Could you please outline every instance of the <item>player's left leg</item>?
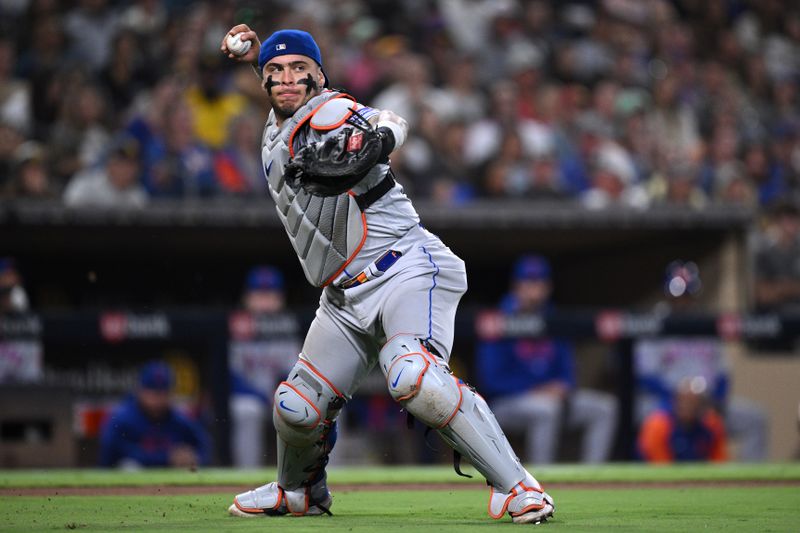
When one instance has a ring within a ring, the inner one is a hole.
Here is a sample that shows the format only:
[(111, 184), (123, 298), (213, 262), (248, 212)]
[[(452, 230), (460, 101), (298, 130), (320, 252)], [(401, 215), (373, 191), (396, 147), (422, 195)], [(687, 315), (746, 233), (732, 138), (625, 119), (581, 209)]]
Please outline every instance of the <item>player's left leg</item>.
[(273, 421), (277, 432), (278, 480), (237, 495), (229, 509), (230, 514), (242, 517), (291, 514), (298, 515), (314, 515), (327, 513), (332, 501), (326, 482), (325, 466), (336, 439), (335, 419), (345, 402), (344, 396), (310, 363), (301, 359), (292, 370), (286, 380), (277, 387), (274, 397)]
[(275, 392), (273, 420), (277, 432), (278, 470), (278, 482), (273, 482), (236, 496), (229, 510), (231, 514), (243, 517), (286, 514), (311, 515), (326, 514), (333, 500), (327, 486), (325, 467), (336, 440), (336, 418), (363, 376), (368, 373), (370, 361), (366, 354), (378, 350), (373, 340), (348, 321), (347, 312), (333, 304), (324, 292), (316, 317), (309, 330), (299, 360), (285, 381), (280, 384)]
[(399, 334), (389, 340), (380, 352), (379, 362), (385, 375), (391, 396), (417, 419), (438, 431), (441, 437), (466, 459), (486, 478), (490, 485), (489, 515), (498, 520), (508, 511), (515, 523), (536, 523), (544, 521), (554, 513), (553, 499), (545, 493), (541, 485), (521, 464), (484, 399), (471, 387), (453, 375), (443, 358), (431, 352), (428, 343), (413, 335)]
[(544, 521), (554, 513), (553, 499), (544, 492), (540, 484), (521, 464), (484, 399), (472, 388), (451, 373), (448, 364), (452, 344), (455, 313), (459, 301), (466, 289), (466, 276), (463, 262), (435, 238), (404, 259), (410, 262), (387, 283), (380, 311), (382, 327), (389, 338), (379, 353), (379, 363), (387, 379), (390, 394), (416, 418), (434, 429), (490, 482), (489, 515), (499, 519), (508, 511), (515, 523), (534, 523)]

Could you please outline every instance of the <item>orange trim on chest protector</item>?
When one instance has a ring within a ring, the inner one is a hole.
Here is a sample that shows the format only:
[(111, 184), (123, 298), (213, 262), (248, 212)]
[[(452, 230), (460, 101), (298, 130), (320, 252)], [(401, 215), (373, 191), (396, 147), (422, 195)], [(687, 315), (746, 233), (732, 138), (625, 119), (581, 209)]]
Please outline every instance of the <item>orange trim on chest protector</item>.
[(306, 124), (320, 108), (330, 101), (337, 98), (346, 98), (356, 102), (355, 98), (345, 93), (341, 93), (323, 102), (317, 106), (298, 122), (289, 135), (288, 144), (289, 153), (292, 158), (295, 155), (293, 145), (295, 136), (302, 126)]

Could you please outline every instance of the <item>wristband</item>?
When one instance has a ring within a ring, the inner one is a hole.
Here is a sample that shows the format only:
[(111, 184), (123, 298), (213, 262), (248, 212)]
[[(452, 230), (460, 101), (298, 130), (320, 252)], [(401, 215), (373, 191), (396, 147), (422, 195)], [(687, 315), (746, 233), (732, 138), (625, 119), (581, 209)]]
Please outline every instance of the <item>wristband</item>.
[(385, 120), (377, 122), (377, 128), (385, 127), (392, 131), (394, 138), (395, 143), (393, 149), (393, 150), (398, 148), (403, 145), (406, 138), (406, 129), (400, 125), (392, 121)]

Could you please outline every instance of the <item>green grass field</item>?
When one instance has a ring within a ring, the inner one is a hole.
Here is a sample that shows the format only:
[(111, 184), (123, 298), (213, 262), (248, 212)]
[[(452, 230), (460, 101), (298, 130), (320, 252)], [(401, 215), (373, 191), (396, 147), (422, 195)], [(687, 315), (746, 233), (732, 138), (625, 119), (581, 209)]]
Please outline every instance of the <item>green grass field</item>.
[[(800, 464), (775, 464), (767, 465), (714, 465), (651, 467), (638, 465), (580, 466), (557, 466), (532, 470), (549, 488), (558, 505), (555, 518), (543, 526), (516, 526), (507, 518), (496, 522), (486, 515), (487, 489), (480, 482), (456, 477), (448, 467), (386, 468), (331, 468), (330, 481), (334, 489), (333, 517), (236, 519), (228, 516), (225, 511), (236, 488), (259, 484), (272, 477), (274, 470), (244, 472), (232, 470), (118, 472), (86, 470), (22, 471), (0, 471), (1, 531), (191, 531), (195, 533), (225, 531), (356, 532), (379, 531), (461, 532), (533, 527), (564, 531), (674, 531), (678, 529), (713, 531), (800, 531)], [(421, 482), (455, 484), (438, 490), (383, 490), (378, 484), (400, 484)], [(171, 487), (220, 487), (210, 493), (196, 494), (185, 488), (182, 494), (169, 495)], [(87, 495), (70, 495), (68, 487), (97, 487)], [(366, 485), (366, 490), (336, 490), (336, 486)], [(136, 495), (115, 494), (127, 487), (139, 487)], [(140, 494), (150, 486), (153, 495)], [(41, 495), (30, 495), (32, 489)]]

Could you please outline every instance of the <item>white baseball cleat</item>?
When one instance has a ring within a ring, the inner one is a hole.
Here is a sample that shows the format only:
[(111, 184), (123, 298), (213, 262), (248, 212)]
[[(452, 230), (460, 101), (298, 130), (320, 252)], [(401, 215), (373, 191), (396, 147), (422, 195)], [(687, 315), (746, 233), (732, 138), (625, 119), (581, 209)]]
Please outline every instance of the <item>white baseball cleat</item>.
[(526, 511), (513, 511), (512, 507), (518, 498), (522, 499), (529, 498), (528, 493), (523, 494), (513, 499), (509, 506), (508, 512), (512, 517), (513, 522), (519, 524), (528, 524), (526, 523), (539, 524), (545, 522), (554, 515), (555, 509), (553, 500), (551, 496), (544, 491), (541, 495), (544, 505), (539, 509), (529, 506), (530, 510)]
[(554, 500), (550, 495), (543, 491), (540, 484), (529, 474), (508, 493), (497, 492), (494, 486), (490, 487), (489, 513), (492, 518), (499, 519), (507, 512), (511, 516), (514, 523), (521, 524), (538, 524), (547, 521), (555, 512)]
[(283, 489), (275, 481), (235, 496), (233, 503), (228, 509), (228, 513), (233, 516), (249, 518), (263, 516), (277, 516), (289, 514), (296, 516), (312, 516), (324, 514), (331, 514), (329, 509), (332, 503), (332, 498), (324, 481), (312, 487), (304, 487), (290, 491)]

